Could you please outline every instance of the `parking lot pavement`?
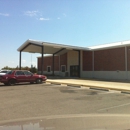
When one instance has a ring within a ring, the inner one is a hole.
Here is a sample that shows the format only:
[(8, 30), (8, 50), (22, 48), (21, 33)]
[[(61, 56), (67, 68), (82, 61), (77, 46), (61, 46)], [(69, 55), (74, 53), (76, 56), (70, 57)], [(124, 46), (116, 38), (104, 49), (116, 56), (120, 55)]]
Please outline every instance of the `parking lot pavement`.
[(43, 84), (28, 84), (23, 83), (25, 84), (20, 84), (13, 86), (5, 86), (2, 84), (0, 84), (0, 121), (18, 119), (24, 118), (37, 117), (55, 115), (79, 114), (103, 113), (112, 114), (130, 114), (130, 94), (119, 93), (118, 91), (106, 91), (91, 89), (84, 87), (78, 88), (80, 87), (76, 87), (61, 85), (56, 85), (43, 83)]

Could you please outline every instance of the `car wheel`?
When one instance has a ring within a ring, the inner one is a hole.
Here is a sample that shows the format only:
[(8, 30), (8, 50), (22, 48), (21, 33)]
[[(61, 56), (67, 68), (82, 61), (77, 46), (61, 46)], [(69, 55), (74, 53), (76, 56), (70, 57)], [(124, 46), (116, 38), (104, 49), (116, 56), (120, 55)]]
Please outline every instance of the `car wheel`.
[(15, 85), (16, 81), (14, 79), (10, 79), (12, 80), (9, 80), (8, 84), (11, 86)]
[(42, 83), (42, 80), (41, 79), (37, 79), (36, 82), (38, 84)]

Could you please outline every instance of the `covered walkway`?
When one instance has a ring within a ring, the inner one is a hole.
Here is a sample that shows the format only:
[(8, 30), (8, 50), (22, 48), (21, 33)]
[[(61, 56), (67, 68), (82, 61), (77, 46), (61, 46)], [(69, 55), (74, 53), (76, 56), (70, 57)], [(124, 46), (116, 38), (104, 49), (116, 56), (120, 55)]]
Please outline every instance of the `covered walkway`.
[[(44, 58), (43, 59), (45, 53), (46, 54), (52, 54), (53, 56), (53, 66), (52, 64), (53, 76), (54, 74), (54, 56), (56, 55), (60, 55), (65, 53), (71, 50), (79, 52), (78, 53), (78, 63), (80, 69), (80, 65), (81, 64), (80, 59), (80, 51), (83, 50), (90, 50), (87, 48), (83, 47), (79, 47), (67, 45), (65, 45), (54, 43), (45, 42), (41, 41), (31, 40), (30, 39), (28, 40), (21, 45), (17, 50), (20, 52), (19, 61), (19, 69), (21, 69), (21, 62), (22, 56), (22, 52), (38, 53), (40, 53), (42, 58), (41, 65), (41, 74), (43, 74), (43, 68), (44, 60), (43, 62)], [(80, 76), (80, 70), (79, 68), (79, 78)]]

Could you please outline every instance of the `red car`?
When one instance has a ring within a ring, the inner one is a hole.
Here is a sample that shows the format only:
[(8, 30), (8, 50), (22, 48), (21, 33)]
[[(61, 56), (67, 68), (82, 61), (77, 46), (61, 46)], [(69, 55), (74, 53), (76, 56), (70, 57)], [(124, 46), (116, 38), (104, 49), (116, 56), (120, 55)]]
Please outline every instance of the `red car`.
[(32, 83), (36, 82), (37, 84), (42, 83), (42, 82), (47, 80), (47, 77), (43, 75), (32, 74), (30, 71), (22, 70), (12, 70), (14, 71), (10, 71), (5, 75), (0, 76), (0, 82), (4, 83), (6, 85), (15, 85), (17, 83), (24, 82), (28, 82)]

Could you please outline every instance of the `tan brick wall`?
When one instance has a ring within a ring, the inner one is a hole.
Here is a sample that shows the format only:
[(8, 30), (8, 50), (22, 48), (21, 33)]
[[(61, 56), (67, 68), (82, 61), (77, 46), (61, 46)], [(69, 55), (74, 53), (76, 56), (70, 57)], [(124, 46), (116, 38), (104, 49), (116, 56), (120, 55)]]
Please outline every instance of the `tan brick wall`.
[(115, 70), (125, 71), (125, 47), (121, 47), (121, 48), (108, 49), (106, 50), (94, 51), (94, 71), (117, 71)]

